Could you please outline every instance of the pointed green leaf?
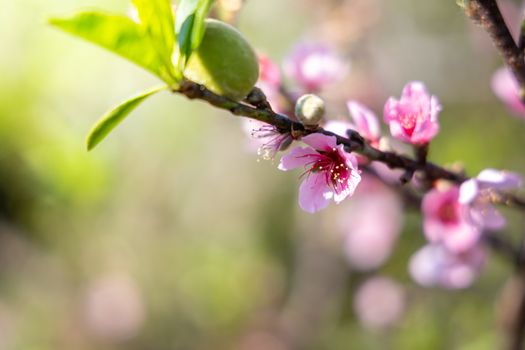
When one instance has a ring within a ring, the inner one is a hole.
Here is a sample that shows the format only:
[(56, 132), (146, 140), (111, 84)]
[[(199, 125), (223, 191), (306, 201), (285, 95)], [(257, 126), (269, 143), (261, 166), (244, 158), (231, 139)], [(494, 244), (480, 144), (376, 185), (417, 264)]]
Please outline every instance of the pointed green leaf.
[(178, 67), (181, 72), (184, 70), (186, 63), (190, 56), (192, 51), (191, 42), (195, 14), (199, 5), (200, 0), (181, 0), (178, 6), (176, 16), (175, 29), (177, 37), (178, 48), (179, 52)]
[(201, 0), (195, 15), (192, 34), (191, 41), (191, 46), (192, 50), (196, 50), (199, 46), (204, 36), (205, 30), (205, 20), (209, 11), (215, 0)]
[(166, 65), (163, 59), (155, 48), (154, 44), (146, 34), (145, 29), (127, 17), (119, 15), (115, 15), (97, 12), (81, 12), (67, 18), (53, 18), (49, 20), (50, 24), (66, 32), (82, 38), (107, 49), (131, 61), (156, 75), (168, 83), (172, 84), (177, 82), (168, 71), (173, 70), (170, 60), (169, 66)]
[(150, 96), (158, 92), (167, 88), (167, 86), (161, 86), (146, 91), (123, 102), (105, 114), (95, 125), (90, 132), (87, 138), (87, 149), (91, 150), (99, 143), (127, 116), (143, 101)]
[(201, 42), (205, 31), (205, 19), (210, 9), (214, 2), (214, 0), (181, 0), (178, 7), (175, 28), (176, 28), (177, 40), (179, 47), (179, 60), (178, 64), (179, 70), (183, 71), (186, 64), (191, 55), (191, 53), (197, 49)]
[(177, 76), (172, 63), (172, 57), (176, 39), (175, 38), (173, 12), (170, 0), (133, 0), (133, 3), (137, 9), (142, 26), (145, 28), (148, 35), (151, 39), (166, 67), (169, 68), (168, 73), (173, 76)]

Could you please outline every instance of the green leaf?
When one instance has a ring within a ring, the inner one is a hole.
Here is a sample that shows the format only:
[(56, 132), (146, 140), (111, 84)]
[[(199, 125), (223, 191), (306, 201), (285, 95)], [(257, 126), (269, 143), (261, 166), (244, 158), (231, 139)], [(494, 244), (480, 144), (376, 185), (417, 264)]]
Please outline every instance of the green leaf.
[(176, 77), (176, 73), (172, 63), (172, 57), (176, 40), (175, 38), (173, 12), (170, 0), (133, 0), (133, 3), (137, 9), (142, 26), (145, 28), (148, 35), (151, 39), (160, 56), (164, 62), (169, 74)]
[(143, 92), (123, 102), (109, 111), (97, 122), (90, 132), (87, 138), (87, 147), (88, 151), (94, 148), (99, 143), (126, 117), (141, 103), (150, 96), (162, 90), (167, 89), (167, 86), (160, 86)]
[(175, 26), (175, 30), (177, 37), (179, 56), (178, 67), (181, 72), (185, 69), (185, 65), (191, 54), (191, 40), (195, 15), (199, 4), (199, 0), (181, 0), (177, 9)]
[(169, 66), (164, 62), (164, 58), (160, 56), (153, 43), (146, 33), (144, 28), (127, 17), (119, 15), (115, 15), (98, 12), (81, 12), (67, 18), (53, 18), (49, 20), (50, 24), (64, 31), (87, 40), (119, 55), (129, 60), (151, 72), (169, 84), (173, 84), (177, 82), (169, 72), (174, 70), (170, 60)]
[(215, 0), (201, 0), (198, 8), (195, 15), (192, 34), (191, 41), (191, 46), (192, 50), (196, 50), (202, 41), (205, 31), (205, 20), (208, 13)]
[(201, 42), (205, 31), (205, 19), (210, 9), (214, 2), (214, 0), (181, 0), (178, 6), (175, 26), (179, 48), (179, 60), (178, 64), (179, 70), (183, 71), (186, 64), (191, 55), (191, 53), (197, 49)]

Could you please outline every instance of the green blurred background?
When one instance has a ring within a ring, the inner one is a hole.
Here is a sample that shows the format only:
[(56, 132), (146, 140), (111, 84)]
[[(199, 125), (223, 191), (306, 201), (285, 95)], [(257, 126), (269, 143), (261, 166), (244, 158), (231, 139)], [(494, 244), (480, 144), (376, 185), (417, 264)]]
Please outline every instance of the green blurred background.
[[(331, 209), (313, 216), (299, 211), (297, 203), (298, 173), (280, 173), (273, 162), (259, 161), (249, 149), (238, 119), (199, 102), (164, 93), (149, 99), (92, 153), (85, 150), (84, 139), (91, 125), (110, 107), (131, 94), (158, 83), (152, 76), (124, 60), (46, 25), (46, 18), (92, 7), (123, 12), (130, 10), (128, 0), (0, 0), (0, 349), (253, 349), (496, 349), (501, 340), (495, 309), (501, 289), (511, 272), (506, 263), (494, 255), (481, 278), (473, 288), (459, 292), (422, 289), (414, 285), (407, 273), (407, 260), (424, 242), (419, 214), (410, 212), (394, 255), (376, 274), (388, 275), (406, 285), (408, 298), (405, 316), (389, 330), (371, 331), (360, 325), (352, 308), (353, 291), (366, 276), (352, 271), (343, 258), (338, 236), (333, 230)], [(431, 159), (443, 165), (461, 161), (472, 175), (487, 167), (510, 169), (524, 174), (525, 120), (511, 116), (490, 91), (490, 77), (501, 62), (483, 32), (471, 26), (454, 0), (248, 1), (241, 12), (238, 25), (255, 47), (279, 62), (295, 42), (308, 37), (337, 45), (353, 65), (347, 80), (326, 94), (332, 116), (345, 115), (345, 98), (361, 99), (379, 113), (387, 96), (398, 95), (406, 81), (424, 80), (431, 92), (439, 96), (444, 108), (441, 117), (442, 132), (432, 144)], [(512, 234), (517, 235), (525, 219), (509, 211)], [(346, 12), (333, 10), (342, 5)]]

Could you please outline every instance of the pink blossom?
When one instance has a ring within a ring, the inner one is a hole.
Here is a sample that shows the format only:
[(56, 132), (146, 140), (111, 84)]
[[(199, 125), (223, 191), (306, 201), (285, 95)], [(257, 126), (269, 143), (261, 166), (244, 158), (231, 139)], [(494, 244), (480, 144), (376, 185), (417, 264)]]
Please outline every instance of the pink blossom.
[(344, 137), (347, 137), (347, 130), (350, 129), (357, 131), (362, 136), (369, 141), (377, 144), (381, 135), (379, 122), (375, 114), (365, 106), (355, 101), (350, 100), (346, 103), (351, 116), (352, 122), (350, 122), (339, 120), (332, 120), (327, 123), (324, 128), (337, 134)]
[(145, 308), (140, 291), (134, 280), (129, 276), (125, 274), (119, 274), (102, 277), (95, 281), (89, 288), (86, 295), (84, 315), (87, 327), (92, 334), (101, 338), (117, 341), (124, 341), (136, 335), (140, 330), (145, 320)]
[(369, 141), (374, 143), (378, 143), (381, 136), (381, 132), (379, 122), (377, 116), (370, 110), (365, 106), (355, 101), (348, 101), (347, 106), (355, 126), (355, 130), (359, 132), (361, 136), (362, 136)]
[(279, 66), (273, 62), (266, 56), (262, 54), (258, 54), (259, 66), (259, 79), (256, 86), (260, 88), (264, 93), (273, 110), (279, 113), (283, 113), (285, 109), (280, 90), (282, 82)]
[(281, 84), (281, 75), (280, 70), (278, 65), (271, 61), (269, 57), (263, 54), (258, 54), (258, 58), (260, 70), (259, 78), (259, 82), (264, 82), (274, 87), (279, 87)]
[(509, 190), (518, 188), (522, 186), (522, 178), (516, 173), (501, 171), (493, 169), (485, 169), (475, 178), (470, 179), (464, 182), (460, 187), (459, 202), (469, 207), (469, 214), (471, 221), (483, 228), (494, 230), (502, 229), (506, 224), (506, 220), (491, 204), (490, 200), (494, 190)]
[(344, 137), (348, 137), (347, 132), (350, 129), (355, 130), (355, 126), (349, 122), (344, 120), (330, 120), (322, 127), (326, 130), (334, 133), (340, 136)]
[(252, 141), (249, 145), (250, 152), (257, 150), (257, 154), (265, 160), (273, 160), (278, 151), (283, 151), (289, 147), (293, 140), (292, 136), (288, 133), (280, 133), (275, 126), (255, 120), (244, 118), (242, 121), (242, 125), (245, 132), (251, 136)]
[(447, 189), (434, 189), (427, 193), (423, 199), (422, 208), (424, 223), (424, 232), (429, 242), (436, 244), (443, 244), (446, 248), (455, 253), (467, 250), (471, 248), (478, 242), (481, 232), (479, 228), (472, 223), (469, 219), (467, 207), (463, 205), (459, 202), (459, 189), (456, 185)]
[(521, 101), (519, 97), (519, 86), (515, 78), (509, 70), (509, 69), (505, 67), (497, 70), (493, 75), (491, 85), (493, 91), (496, 95), (515, 115), (520, 117), (525, 118), (525, 105)]
[(370, 168), (384, 181), (389, 184), (399, 185), (400, 179), (404, 173), (404, 170), (400, 169), (393, 169), (389, 167), (385, 164), (377, 161), (370, 162)]
[(293, 49), (284, 62), (284, 69), (287, 75), (296, 82), (306, 92), (318, 92), (326, 86), (342, 79), (346, 74), (348, 67), (339, 56), (326, 45), (318, 43), (299, 43)]
[(443, 245), (435, 245), (431, 244), (425, 246), (415, 253), (412, 257), (409, 264), (409, 271), (413, 279), (419, 284), (426, 287), (439, 287), (451, 289), (461, 289), (469, 287), (475, 280), (478, 276), (485, 262), (485, 253), (480, 246), (475, 246), (468, 250), (458, 254), (455, 254), (446, 249)]
[(411, 82), (404, 87), (400, 101), (391, 97), (387, 101), (384, 108), (384, 121), (390, 125), (391, 134), (402, 141), (418, 145), (428, 143), (439, 131), (438, 117), (441, 107), (437, 98), (433, 95), (429, 95), (424, 85), (420, 82)]
[(303, 166), (305, 168), (304, 179), (299, 190), (299, 204), (302, 209), (310, 213), (316, 212), (326, 207), (332, 198), (337, 203), (352, 195), (361, 179), (357, 166), (357, 161), (354, 155), (345, 152), (342, 145), (337, 145), (335, 137), (315, 133), (302, 138), (302, 141), (311, 147), (296, 147), (288, 154), (282, 157), (279, 166), (280, 170), (286, 171)]
[(361, 323), (367, 328), (375, 330), (384, 329), (392, 325), (402, 317), (406, 307), (406, 294), (402, 286), (396, 282), (386, 277), (373, 277), (368, 279), (360, 286), (356, 292), (353, 304), (356, 313)]
[(375, 177), (365, 175), (354, 195), (354, 200), (346, 202), (341, 208), (337, 221), (339, 230), (344, 236), (344, 249), (346, 259), (353, 268), (360, 271), (368, 271), (380, 267), (390, 256), (393, 250), (401, 229), (403, 220), (402, 204), (397, 194)]

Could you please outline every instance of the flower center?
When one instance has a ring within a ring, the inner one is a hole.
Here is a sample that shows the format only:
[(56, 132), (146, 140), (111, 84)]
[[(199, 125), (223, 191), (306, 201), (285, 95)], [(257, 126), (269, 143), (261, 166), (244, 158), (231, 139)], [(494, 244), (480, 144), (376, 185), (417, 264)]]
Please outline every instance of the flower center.
[(415, 129), (417, 123), (420, 118), (419, 114), (412, 113), (408, 113), (400, 116), (400, 122), (403, 129), (408, 136), (412, 136), (413, 133)]
[(453, 201), (446, 201), (438, 210), (437, 215), (442, 222), (446, 224), (452, 224), (457, 222), (458, 220), (457, 203)]
[(346, 161), (335, 148), (328, 152), (321, 152), (313, 163), (309, 171), (314, 172), (323, 172), (325, 176), (325, 180), (328, 186), (332, 187), (336, 193), (340, 193), (347, 187), (351, 172), (350, 168), (346, 165)]

